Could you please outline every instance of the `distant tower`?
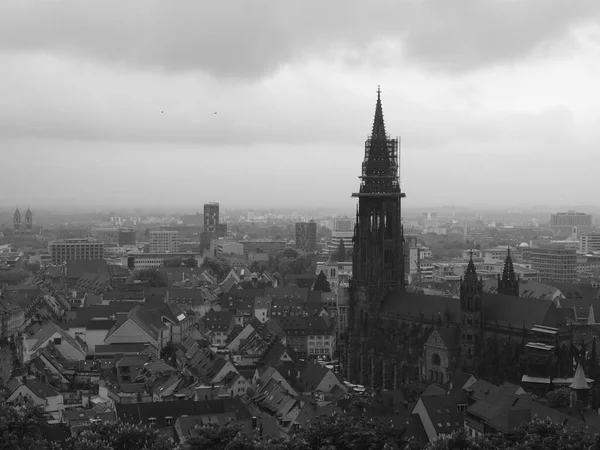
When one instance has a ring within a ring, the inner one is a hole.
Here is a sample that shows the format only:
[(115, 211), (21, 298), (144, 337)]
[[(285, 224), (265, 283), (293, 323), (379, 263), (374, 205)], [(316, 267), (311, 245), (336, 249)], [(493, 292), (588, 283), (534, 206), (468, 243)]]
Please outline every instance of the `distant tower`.
[(510, 247), (507, 250), (507, 256), (505, 260), (503, 272), (502, 276), (498, 275), (498, 294), (509, 295), (519, 297), (519, 281), (515, 274), (512, 259), (510, 255)]
[(474, 256), (471, 251), (470, 259), (464, 275), (461, 279), (460, 288), (461, 320), (461, 364), (464, 371), (475, 371), (481, 347), (482, 333), (482, 312), (483, 282), (478, 278), (472, 256)]
[(17, 208), (14, 214), (13, 221), (13, 227), (16, 233), (21, 231), (22, 221), (21, 214), (18, 207)]
[(33, 221), (32, 212), (29, 207), (28, 208), (25, 214), (25, 231), (28, 233), (32, 233), (33, 227)]

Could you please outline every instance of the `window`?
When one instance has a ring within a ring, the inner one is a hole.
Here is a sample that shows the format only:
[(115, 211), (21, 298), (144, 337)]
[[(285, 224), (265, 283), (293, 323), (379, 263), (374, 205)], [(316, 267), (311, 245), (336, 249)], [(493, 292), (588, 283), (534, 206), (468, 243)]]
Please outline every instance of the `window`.
[(434, 353), (433, 355), (432, 353), (431, 361), (432, 365), (436, 366), (440, 366), (441, 362), (441, 360), (440, 356), (436, 353)]

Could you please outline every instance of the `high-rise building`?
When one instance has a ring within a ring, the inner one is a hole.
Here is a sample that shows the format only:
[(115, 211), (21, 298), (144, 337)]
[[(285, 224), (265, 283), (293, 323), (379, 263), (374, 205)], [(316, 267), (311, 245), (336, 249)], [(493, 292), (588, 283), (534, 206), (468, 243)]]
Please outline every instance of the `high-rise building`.
[(424, 228), (435, 229), (439, 227), (439, 222), (438, 213), (433, 211), (427, 211), (422, 213), (422, 218), (423, 226)]
[(549, 246), (528, 249), (531, 268), (539, 272), (541, 281), (551, 281), (569, 283), (574, 281), (577, 277), (577, 258), (575, 249), (565, 248), (561, 246)]
[(354, 223), (352, 219), (348, 218), (338, 218), (334, 219), (333, 227), (333, 231), (338, 232), (352, 232), (354, 227)]
[(165, 231), (161, 230), (159, 231), (150, 231), (150, 244), (149, 253), (175, 253), (179, 252), (179, 231)]
[(295, 224), (295, 231), (296, 249), (306, 252), (314, 252), (317, 247), (317, 224), (313, 221), (308, 222), (299, 222)]
[(591, 234), (593, 229), (593, 217), (591, 214), (575, 212), (573, 209), (566, 212), (551, 214), (550, 225), (555, 235), (565, 237), (572, 235), (575, 227), (578, 236), (581, 236)]
[(87, 239), (65, 239), (63, 240), (57, 240), (49, 242), (49, 251), (52, 264), (58, 265), (70, 260), (95, 260), (104, 259), (104, 243)]
[(365, 154), (362, 166), (361, 182), (359, 192), (351, 195), (358, 198), (355, 232), (353, 242), (353, 266), (350, 287), (351, 311), (349, 323), (348, 374), (350, 379), (358, 378), (358, 373), (365, 370), (368, 356), (364, 341), (361, 337), (369, 325), (368, 320), (379, 312), (384, 297), (391, 291), (403, 291), (405, 287), (404, 260), (403, 244), (404, 240), (401, 218), (401, 198), (405, 196), (400, 190), (398, 157), (399, 139), (391, 139), (386, 132), (379, 89), (378, 89), (375, 114), (371, 136), (365, 141)]
[(119, 228), (118, 233), (117, 241), (119, 247), (123, 246), (132, 245), (136, 245), (136, 231), (132, 229)]
[(204, 232), (217, 233), (219, 229), (219, 203), (215, 202), (212, 202), (204, 204)]

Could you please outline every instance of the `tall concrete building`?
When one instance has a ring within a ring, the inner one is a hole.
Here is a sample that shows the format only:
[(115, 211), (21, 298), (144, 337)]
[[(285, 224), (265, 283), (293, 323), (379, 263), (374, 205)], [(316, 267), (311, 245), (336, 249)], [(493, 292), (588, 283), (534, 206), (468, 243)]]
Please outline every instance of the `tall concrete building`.
[(161, 230), (159, 231), (150, 231), (150, 244), (149, 253), (175, 253), (179, 252), (179, 231), (165, 231)]
[(593, 217), (591, 214), (575, 212), (573, 209), (566, 212), (551, 214), (550, 225), (555, 235), (564, 237), (572, 235), (574, 232), (574, 228), (576, 228), (576, 235), (581, 236), (591, 234), (593, 229)]
[(61, 264), (70, 260), (97, 260), (104, 259), (104, 243), (87, 239), (65, 239), (63, 240), (57, 240), (49, 242), (49, 251), (52, 264)]
[(573, 282), (577, 277), (577, 258), (575, 249), (565, 248), (561, 246), (534, 247), (529, 249), (529, 260), (531, 268), (539, 272), (541, 281), (552, 281), (568, 283)]
[(313, 221), (308, 222), (299, 222), (295, 224), (295, 231), (296, 249), (306, 252), (314, 252), (317, 247), (317, 224)]
[(432, 228), (434, 229), (439, 227), (439, 220), (438, 213), (433, 211), (427, 211), (422, 213), (422, 217), (423, 227), (426, 228)]
[(334, 221), (333, 227), (333, 231), (340, 232), (353, 232), (354, 226), (354, 222), (352, 219), (348, 218), (335, 218)]
[(219, 229), (219, 203), (214, 202), (204, 204), (204, 232), (217, 233)]

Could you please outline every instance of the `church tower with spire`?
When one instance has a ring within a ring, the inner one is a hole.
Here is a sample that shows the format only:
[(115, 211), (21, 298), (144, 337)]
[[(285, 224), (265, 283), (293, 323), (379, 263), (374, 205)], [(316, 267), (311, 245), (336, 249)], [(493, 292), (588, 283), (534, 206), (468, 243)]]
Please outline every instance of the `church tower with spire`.
[(498, 275), (498, 286), (497, 290), (499, 294), (509, 295), (519, 297), (519, 281), (515, 274), (512, 259), (510, 253), (510, 247), (507, 250), (507, 256), (505, 260), (502, 276)]
[(476, 370), (480, 355), (483, 336), (482, 330), (483, 320), (482, 308), (483, 290), (483, 284), (482, 280), (478, 278), (471, 253), (470, 259), (464, 275), (461, 279), (460, 286), (461, 328), (461, 365), (463, 370), (471, 372)]
[(403, 245), (404, 238), (401, 220), (401, 198), (405, 196), (401, 191), (399, 179), (399, 139), (391, 139), (386, 132), (382, 108), (381, 92), (378, 87), (375, 113), (371, 136), (366, 140), (359, 192), (351, 194), (358, 199), (353, 242), (353, 270), (350, 285), (350, 304), (348, 356), (348, 374), (351, 379), (355, 376), (357, 371), (364, 371), (359, 362), (354, 361), (365, 348), (370, 326), (368, 320), (379, 312), (382, 302), (387, 293), (391, 291), (404, 290), (405, 282)]
[(28, 208), (25, 214), (25, 227), (24, 231), (27, 233), (32, 233), (33, 227), (33, 223), (32, 212), (29, 207)]
[(19, 232), (21, 231), (22, 223), (22, 219), (20, 211), (18, 207), (17, 208), (13, 217), (13, 227), (15, 232)]

